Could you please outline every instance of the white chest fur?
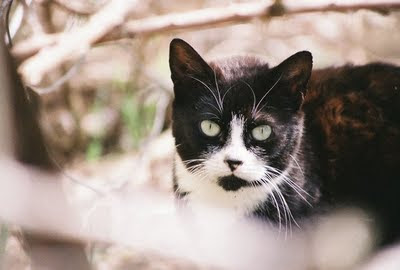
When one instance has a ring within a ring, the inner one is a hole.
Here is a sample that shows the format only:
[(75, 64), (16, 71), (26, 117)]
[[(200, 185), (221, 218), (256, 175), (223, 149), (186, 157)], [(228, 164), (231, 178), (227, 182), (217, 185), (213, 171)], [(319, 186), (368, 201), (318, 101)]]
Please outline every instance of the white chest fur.
[(180, 157), (176, 153), (175, 162), (175, 170), (177, 181), (178, 181), (179, 191), (185, 192), (189, 193), (185, 196), (185, 200), (191, 208), (197, 206), (202, 207), (207, 206), (215, 208), (220, 208), (234, 211), (240, 215), (245, 215), (256, 209), (258, 205), (265, 201), (271, 192), (272, 191), (260, 186), (254, 187), (248, 187), (242, 188), (236, 191), (227, 191), (217, 184), (217, 181), (212, 181), (212, 179), (205, 179), (201, 176), (197, 176), (188, 171), (184, 165)]

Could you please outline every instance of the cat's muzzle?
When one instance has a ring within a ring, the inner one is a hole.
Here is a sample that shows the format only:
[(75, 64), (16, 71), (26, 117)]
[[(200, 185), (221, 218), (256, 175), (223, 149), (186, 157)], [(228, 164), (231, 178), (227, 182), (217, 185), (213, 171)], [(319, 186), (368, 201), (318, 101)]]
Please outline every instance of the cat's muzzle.
[(222, 187), (224, 190), (229, 191), (236, 191), (243, 187), (249, 186), (251, 185), (249, 182), (242, 179), (233, 175), (229, 175), (229, 176), (220, 177), (218, 180), (218, 185)]

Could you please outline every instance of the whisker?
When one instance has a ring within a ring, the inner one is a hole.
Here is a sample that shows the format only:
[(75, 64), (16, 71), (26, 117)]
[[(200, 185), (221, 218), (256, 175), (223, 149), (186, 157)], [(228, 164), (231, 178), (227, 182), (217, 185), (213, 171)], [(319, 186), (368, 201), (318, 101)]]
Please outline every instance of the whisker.
[(304, 178), (305, 176), (305, 175), (303, 171), (295, 157), (293, 155), (289, 154), (289, 155), (293, 160), (296, 164), (300, 171), (303, 176)]
[(300, 197), (302, 200), (306, 202), (309, 206), (313, 207), (312, 204), (302, 195), (304, 194), (308, 196), (313, 199), (315, 198), (311, 195), (290, 178), (289, 176), (285, 175), (285, 173), (278, 169), (268, 166), (269, 167), (269, 171), (270, 175), (272, 173), (274, 177), (281, 177), (284, 182), (288, 184), (288, 186), (294, 190)]
[[(268, 182), (277, 193), (278, 197), (282, 203), (284, 215), (285, 221), (285, 240), (287, 237), (288, 225), (289, 227), (291, 232), (291, 227), (290, 214), (290, 210), (288, 206), (284, 197), (279, 188), (276, 184), (271, 181)], [(268, 178), (268, 175), (267, 176)]]
[(208, 105), (214, 108), (217, 112), (221, 113), (219, 108), (218, 108), (213, 104), (207, 101), (203, 100), (201, 101)]
[(275, 184), (272, 185), (275, 185), (277, 191), (282, 202), (287, 210), (289, 225), (290, 229), (290, 233), (292, 234), (292, 230), (291, 221), (299, 228), (300, 228), (299, 224), (297, 222), (294, 217), (286, 200), (284, 196), (279, 188), (279, 186)]
[(256, 104), (256, 96), (254, 91), (252, 87), (246, 82), (242, 80), (241, 81), (241, 82), (247, 85), (250, 89), (252, 93), (253, 97), (253, 102), (252, 115), (254, 115)]
[(202, 84), (202, 85), (206, 87), (206, 89), (210, 91), (210, 92), (213, 96), (216, 102), (218, 107), (219, 107), (218, 111), (222, 114), (222, 108), (217, 98), (217, 97), (212, 90), (207, 84), (200, 80), (192, 76), (189, 75), (187, 76), (197, 81)]
[(258, 113), (258, 108), (259, 106), (267, 95), (271, 92), (271, 90), (275, 87), (282, 77), (282, 74), (281, 74), (277, 81), (272, 85), (272, 86), (264, 95), (260, 100), (257, 105), (255, 109), (255, 113), (253, 115)]
[(295, 182), (286, 175), (282, 175), (285, 173), (280, 170), (276, 168), (271, 167), (267, 165), (265, 166), (269, 172), (273, 171), (276, 175), (276, 177), (282, 176), (285, 179), (290, 182), (299, 190), (306, 195), (314, 199), (315, 198), (311, 195), (301, 187)]
[(214, 79), (216, 87), (216, 88), (218, 95), (220, 106), (218, 106), (222, 109), (220, 110), (223, 111), (223, 102), (222, 102), (220, 93), (219, 88), (217, 81), (216, 73), (214, 69), (213, 70), (214, 75)]
[(197, 159), (193, 159), (183, 160), (182, 162), (185, 164), (199, 161), (203, 161), (207, 160), (203, 158), (199, 158)]
[(205, 112), (200, 114), (205, 115), (210, 115), (216, 118), (216, 119), (220, 119), (220, 117), (217, 117), (219, 116), (215, 114), (210, 112)]
[(301, 192), (305, 192), (304, 190), (300, 188), (299, 190), (296, 186), (293, 186), (293, 184), (289, 182), (286, 182), (290, 179), (284, 179), (284, 180), (289, 186), (290, 187), (299, 195), (301, 199), (307, 203), (310, 207), (313, 207), (311, 203), (301, 194)]
[(227, 89), (222, 98), (222, 104), (223, 104), (225, 97), (230, 90), (235, 86), (237, 85), (233, 85)]
[[(273, 191), (270, 194), (273, 201), (273, 205), (276, 207), (278, 216), (278, 224), (279, 232), (281, 232), (282, 222), (282, 218), (279, 205), (277, 201)], [(267, 186), (265, 186), (265, 183), (262, 183), (262, 187), (267, 188)], [(268, 183), (268, 185), (270, 181), (266, 179), (266, 180)]]

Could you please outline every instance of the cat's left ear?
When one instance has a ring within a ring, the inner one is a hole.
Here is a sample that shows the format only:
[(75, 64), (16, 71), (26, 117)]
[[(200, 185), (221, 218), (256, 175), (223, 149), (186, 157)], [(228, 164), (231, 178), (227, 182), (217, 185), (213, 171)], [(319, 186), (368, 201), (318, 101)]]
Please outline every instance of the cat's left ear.
[(191, 76), (198, 78), (206, 78), (210, 76), (213, 72), (210, 66), (206, 62), (189, 44), (184, 41), (180, 39), (173, 39), (170, 44), (170, 48), (169, 61), (171, 73), (171, 77), (174, 83), (181, 81), (187, 80)]
[(311, 75), (312, 67), (312, 54), (307, 51), (300, 51), (285, 60), (274, 69), (278, 72), (277, 76), (279, 76), (282, 81), (287, 83), (292, 94), (300, 92), (304, 94), (307, 86), (308, 81)]

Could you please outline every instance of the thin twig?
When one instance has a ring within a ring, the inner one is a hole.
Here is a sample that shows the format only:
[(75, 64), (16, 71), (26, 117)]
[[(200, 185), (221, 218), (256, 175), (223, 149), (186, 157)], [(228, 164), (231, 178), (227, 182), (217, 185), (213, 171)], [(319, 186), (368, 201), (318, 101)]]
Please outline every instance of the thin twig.
[(92, 4), (87, 1), (73, 0), (53, 0), (53, 4), (54, 3), (61, 8), (71, 13), (73, 13), (86, 16), (91, 15), (98, 11), (101, 7), (101, 5), (97, 5)]

